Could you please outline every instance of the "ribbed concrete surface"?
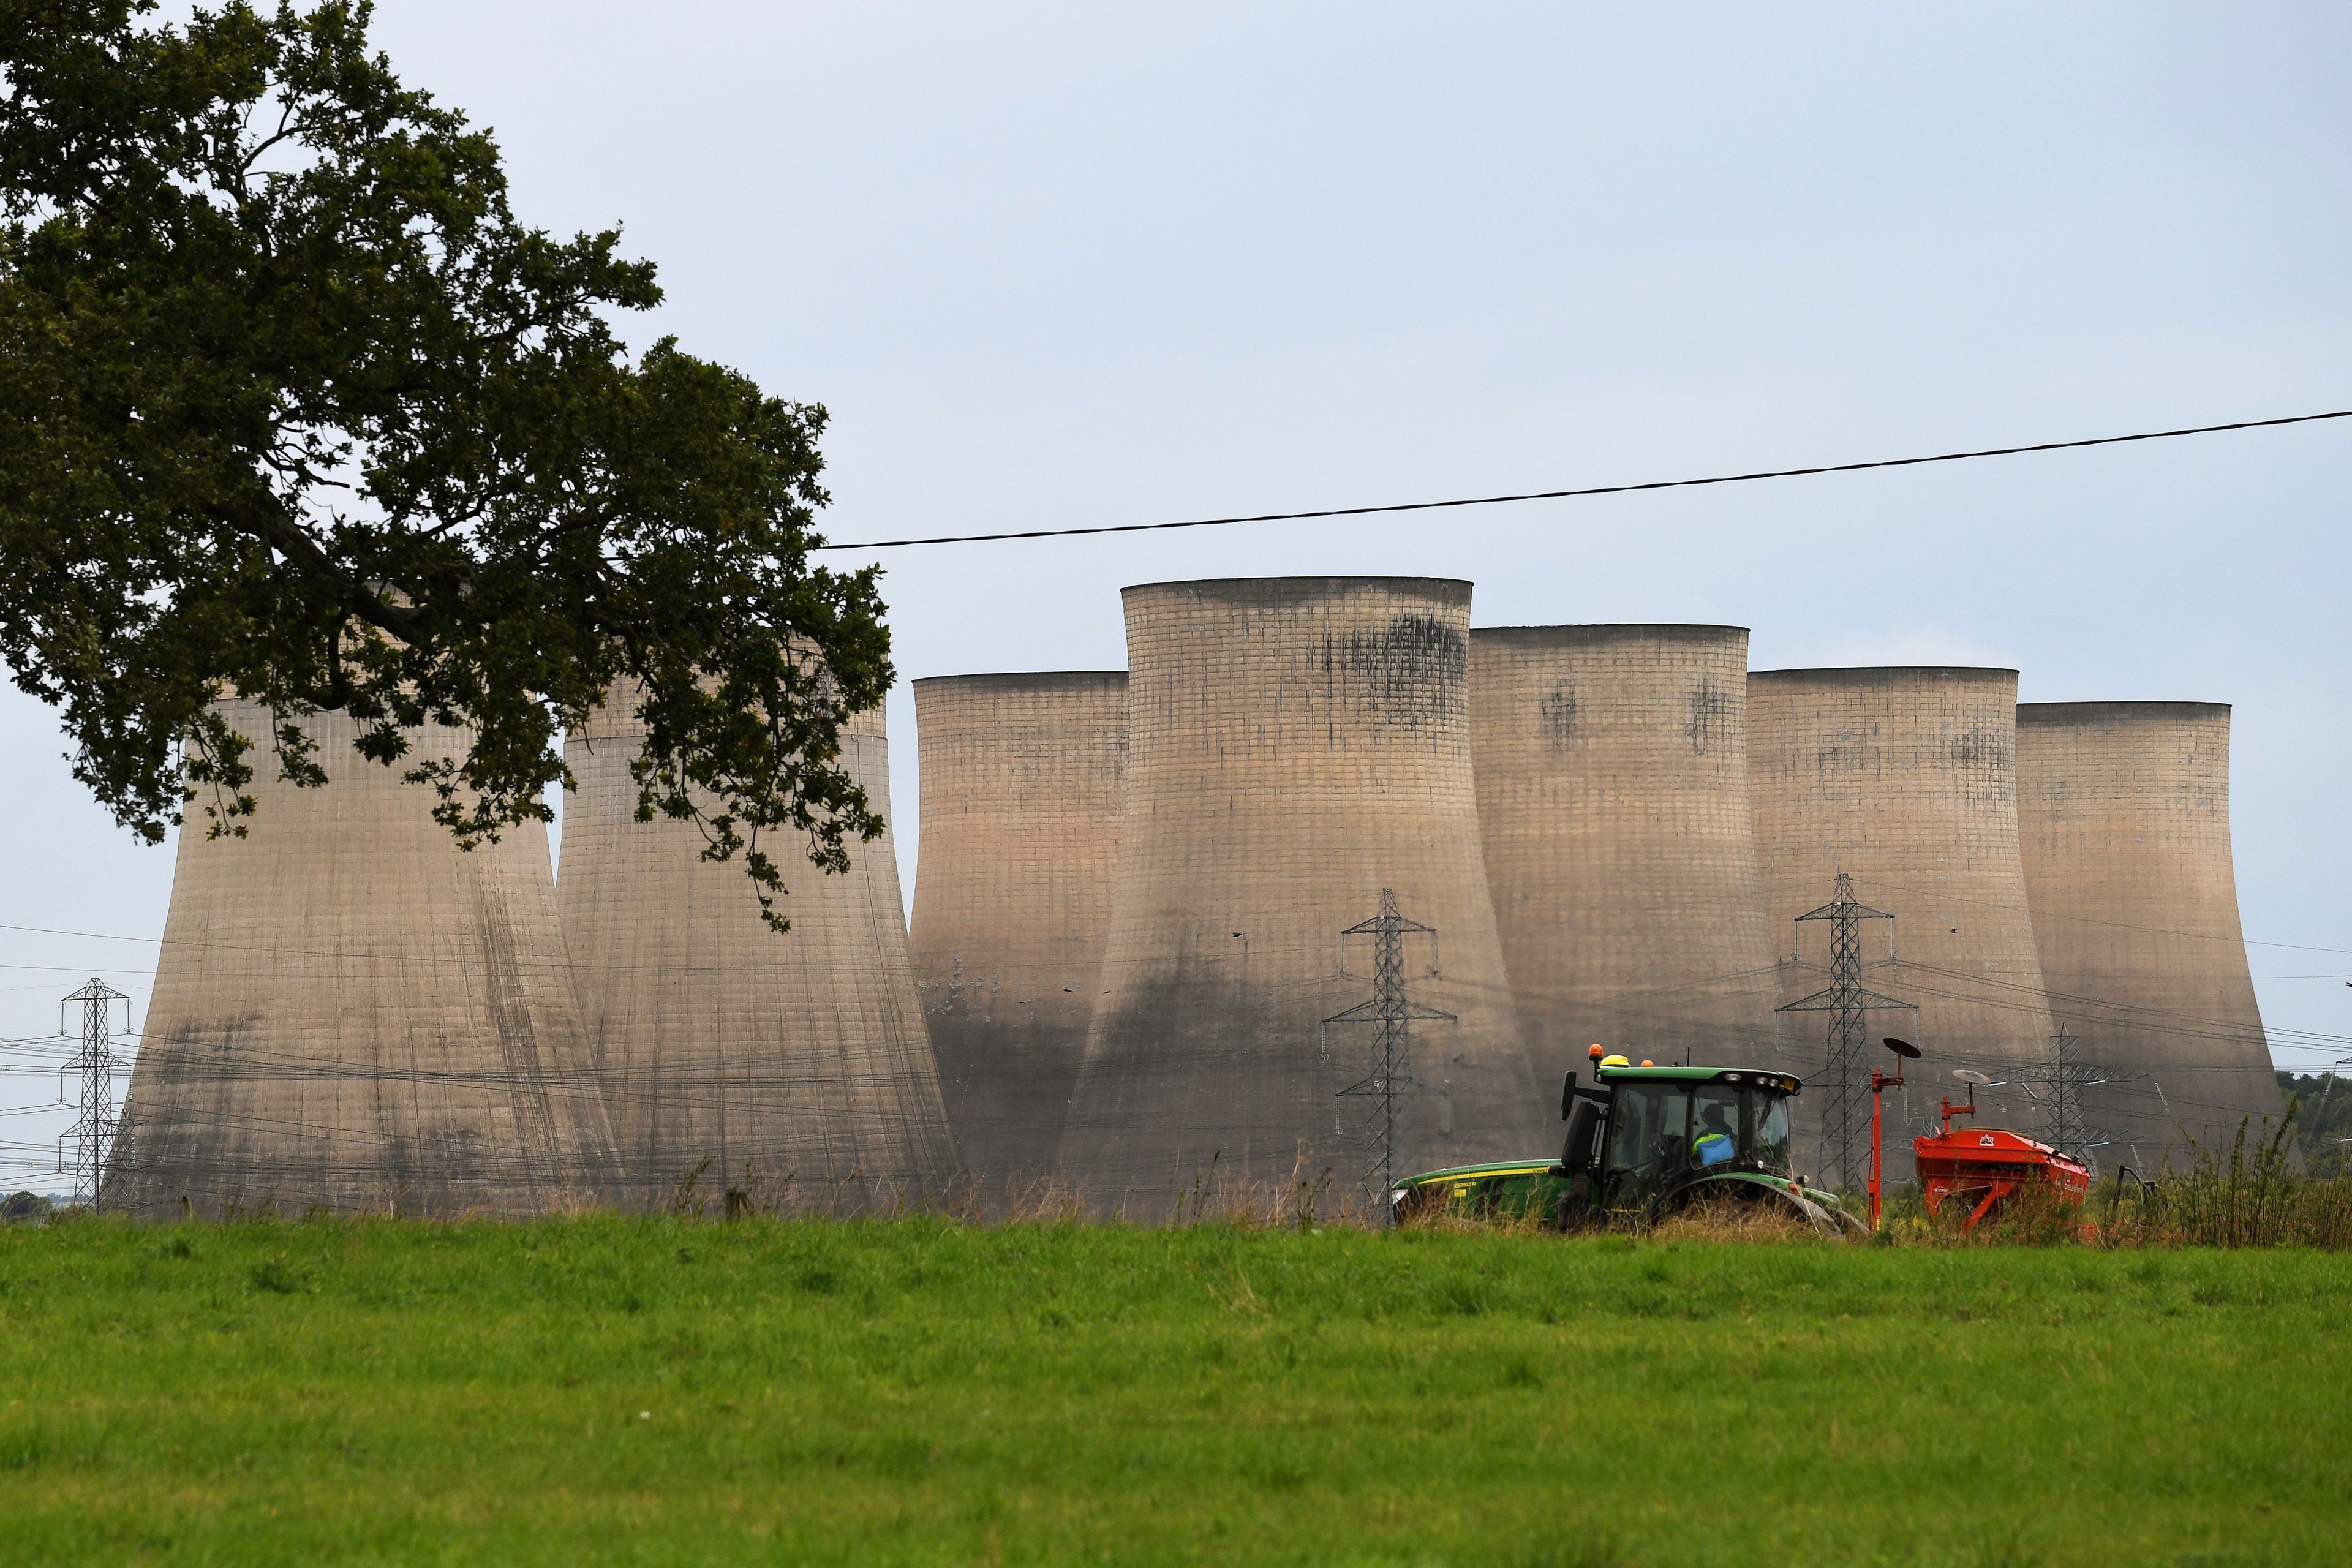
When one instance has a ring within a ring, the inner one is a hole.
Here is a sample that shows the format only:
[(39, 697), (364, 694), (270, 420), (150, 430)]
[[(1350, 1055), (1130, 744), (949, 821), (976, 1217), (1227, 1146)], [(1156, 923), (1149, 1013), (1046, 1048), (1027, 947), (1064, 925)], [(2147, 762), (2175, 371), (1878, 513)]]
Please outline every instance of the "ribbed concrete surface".
[(1128, 740), (1126, 672), (983, 674), (916, 680), (922, 828), (910, 936), (914, 971), (962, 1163), (999, 1192), (1050, 1173), (1085, 1046), (1108, 935)]
[[(1749, 776), (1759, 877), (1769, 922), (1786, 953), (1792, 917), (1830, 901), (1838, 871), (1851, 872), (1861, 902), (1895, 915), (1901, 963), (1868, 972), (1866, 984), (1919, 1005), (1925, 1060), (1913, 1066), (1905, 1120), (1922, 1127), (1959, 1067), (2009, 1078), (2011, 1067), (2043, 1061), (2053, 1029), (2029, 910), (2017, 826), (2015, 671), (1946, 667), (1757, 671), (1748, 682)], [(1791, 1014), (1781, 1027), (1799, 1073), (1822, 1071), (1828, 1017)], [(1990, 1121), (2031, 1129), (2040, 1113), (2021, 1088), (1979, 1093)], [(1822, 969), (1809, 966), (1786, 974), (1783, 995), (1790, 999), (1828, 984)], [(1826, 963), (1827, 923), (1806, 927), (1806, 963)], [(1864, 928), (1864, 960), (1884, 960), (1888, 947), (1884, 921)], [(1905, 1014), (1873, 1014), (1871, 1038), (1902, 1031)], [(1801, 1130), (1820, 1102), (1801, 1106)]]
[(2125, 1158), (2145, 1170), (2168, 1148), (2179, 1156), (2179, 1128), (2209, 1146), (2226, 1145), (2243, 1118), (2284, 1113), (2262, 1025), (2240, 923), (2231, 850), (2229, 784), (2230, 710), (2228, 705), (2175, 701), (2022, 704), (2017, 710), (2019, 799), (2024, 871), (2053, 1014), (2082, 1039), (2084, 1059), (2150, 1075), (2153, 1083), (2089, 1096), (2087, 1112), (2122, 1140), (2104, 1163)]
[[(909, 963), (892, 839), (852, 845), (849, 874), (824, 875), (790, 842), (770, 842), (790, 894), (778, 904), (793, 924), (783, 936), (765, 925), (740, 861), (702, 861), (700, 834), (689, 824), (635, 821), (636, 787), (628, 772), (643, 736), (631, 702), (610, 705), (566, 749), (579, 785), (565, 812), (558, 897), (632, 1202), (657, 1206), (678, 1202), (684, 1186), (715, 1207), (726, 1188), (740, 1188), (754, 1199), (852, 1208), (945, 1180), (954, 1164), (946, 1119)], [(885, 717), (878, 708), (844, 727), (843, 761), (887, 822), (889, 810)]]
[(1330, 1166), (1338, 1187), (1351, 1188), (1362, 1170), (1361, 1103), (1334, 1098), (1369, 1068), (1369, 1029), (1333, 1029), (1328, 1057), (1318, 1049), (1318, 1020), (1370, 997), (1370, 949), (1351, 942), (1354, 980), (1339, 975), (1339, 931), (1375, 915), (1381, 888), (1395, 888), (1402, 913), (1440, 931), (1443, 978), (1427, 976), (1427, 943), (1410, 943), (1406, 971), (1414, 1000), (1459, 1015), (1460, 1026), (1417, 1025), (1415, 1068), (1424, 1085), (1405, 1147), (1406, 1168), (1546, 1152), (1557, 1142), (1555, 1103), (1535, 1088), (1521, 1049), (1480, 851), (1467, 712), (1468, 584), (1423, 579), (1295, 578), (1160, 584), (1125, 590), (1129, 662), (1130, 747), (1113, 913), (1098, 1004), (1063, 1148), (1062, 1170), (1097, 1200), (1155, 1214), (1211, 1163), (1241, 1182), (1284, 1184), (1303, 1158), (1308, 1178)]
[(1472, 731), (1486, 862), (1505, 955), (1531, 1061), (1544, 1082), (1586, 1062), (1586, 1045), (1600, 1041), (1633, 1057), (1736, 1063), (1769, 1056), (1780, 984), (1775, 942), (1764, 919), (1748, 808), (1746, 629), (1726, 626), (1608, 625), (1479, 629), (1471, 635)]
[[(614, 1157), (557, 921), (545, 831), (532, 823), (466, 854), (430, 816), (434, 795), (353, 752), (354, 723), (324, 712), (303, 721), (332, 782), (313, 791), (278, 782), (275, 758), (255, 752), (257, 814), (246, 839), (208, 839), (195, 807), (182, 832), (163, 945), (110, 1184), (110, 1198), (150, 1217), (233, 1211), (530, 1215), (607, 1196)], [(414, 734), (411, 762), (461, 755), (462, 732), (436, 729)], [(266, 737), (268, 719), (255, 704), (228, 702), (225, 711), (240, 734)]]

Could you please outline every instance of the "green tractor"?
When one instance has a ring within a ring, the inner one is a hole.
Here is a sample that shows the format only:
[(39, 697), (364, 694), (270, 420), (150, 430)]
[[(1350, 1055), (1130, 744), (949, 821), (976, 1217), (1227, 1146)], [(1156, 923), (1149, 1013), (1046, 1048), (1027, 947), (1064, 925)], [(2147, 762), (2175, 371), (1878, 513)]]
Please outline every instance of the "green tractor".
[(1510, 1221), (1538, 1220), (1554, 1229), (1578, 1230), (1621, 1223), (1648, 1224), (1702, 1202), (1770, 1206), (1833, 1237), (1862, 1233), (1864, 1227), (1829, 1192), (1808, 1186), (1793, 1174), (1790, 1159), (1790, 1100), (1801, 1091), (1800, 1079), (1778, 1071), (1729, 1068), (1633, 1066), (1622, 1055), (1600, 1058), (1595, 1047), (1594, 1088), (1580, 1087), (1572, 1069), (1563, 1082), (1561, 1110), (1568, 1131), (1559, 1160), (1505, 1162), (1438, 1170), (1405, 1178), (1388, 1194), (1391, 1215), (1400, 1224), (1441, 1214)]

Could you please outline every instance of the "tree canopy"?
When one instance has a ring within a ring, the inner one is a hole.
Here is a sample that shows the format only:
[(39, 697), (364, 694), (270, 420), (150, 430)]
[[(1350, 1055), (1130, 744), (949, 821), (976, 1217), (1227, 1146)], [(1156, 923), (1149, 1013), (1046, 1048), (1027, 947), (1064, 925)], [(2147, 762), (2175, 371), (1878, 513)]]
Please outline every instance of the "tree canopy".
[[(243, 833), (256, 762), (308, 786), (344, 766), (404, 765), (407, 729), (463, 725), (471, 742), (461, 761), (405, 766), (463, 845), (548, 812), (545, 786), (570, 780), (557, 741), (620, 681), (643, 687), (639, 815), (696, 821), (711, 858), (742, 857), (773, 924), (783, 877), (763, 841), (803, 842), (814, 864), (835, 870), (882, 826), (838, 761), (842, 721), (878, 703), (893, 678), (875, 574), (812, 567), (824, 409), (768, 396), (746, 376), (660, 342), (633, 356), (609, 323), (660, 300), (652, 265), (620, 255), (616, 229), (561, 239), (516, 220), (494, 140), (400, 79), (368, 42), (366, 4), (200, 10), (179, 26), (158, 22), (152, 0), (0, 0), (0, 647), (19, 686), (61, 710), (78, 775), (125, 826), (154, 842), (199, 799), (211, 833)], [(340, 710), (361, 726), (360, 758), (322, 755), (304, 719)], [(238, 735), (216, 704), (227, 693), (261, 704), (271, 733)]]

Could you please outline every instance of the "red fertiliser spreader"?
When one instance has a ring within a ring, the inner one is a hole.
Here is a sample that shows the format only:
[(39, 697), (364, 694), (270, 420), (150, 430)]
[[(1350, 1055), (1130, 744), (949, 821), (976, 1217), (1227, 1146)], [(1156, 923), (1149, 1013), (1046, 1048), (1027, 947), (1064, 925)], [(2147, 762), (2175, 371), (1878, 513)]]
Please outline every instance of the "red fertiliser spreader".
[(1914, 1147), (1925, 1205), (1930, 1215), (1938, 1214), (1947, 1198), (1971, 1205), (1961, 1229), (1968, 1233), (1990, 1215), (1996, 1215), (2019, 1191), (2038, 1187), (2051, 1190), (2063, 1202), (2078, 1205), (2086, 1198), (2091, 1176), (2085, 1165), (2051, 1147), (2006, 1130), (1954, 1125), (1958, 1119), (1974, 1117), (1973, 1091), (1977, 1084), (1991, 1081), (1982, 1074), (1963, 1069), (1954, 1075), (1969, 1084), (1969, 1102), (1957, 1107), (1947, 1098), (1942, 1100), (1942, 1127), (1937, 1132), (1916, 1138)]

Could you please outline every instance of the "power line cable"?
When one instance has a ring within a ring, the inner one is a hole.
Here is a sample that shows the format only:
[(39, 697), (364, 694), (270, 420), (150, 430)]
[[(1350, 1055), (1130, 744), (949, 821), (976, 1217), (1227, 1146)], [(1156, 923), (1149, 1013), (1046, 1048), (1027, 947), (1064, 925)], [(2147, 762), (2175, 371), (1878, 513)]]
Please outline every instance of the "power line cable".
[(1872, 886), (1884, 887), (1948, 903), (1965, 903), (2000, 911), (2024, 914), (2036, 921), (2094, 925), (2185, 939), (2335, 954), (2352, 954), (2352, 949), (2269, 942), (2216, 931), (2199, 931), (2179, 927), (2160, 927), (2082, 915), (2034, 910), (2031, 906), (1970, 897), (1943, 889), (1920, 888), (1879, 878), (1869, 878), (1864, 879)]
[(1453, 509), (1724, 485), (2142, 442), (2352, 417), (2352, 409), (2095, 437), (1742, 473), (1489, 496), (1154, 522), (1102, 525), (814, 544), (811, 551), (840, 552), (1166, 531)]

